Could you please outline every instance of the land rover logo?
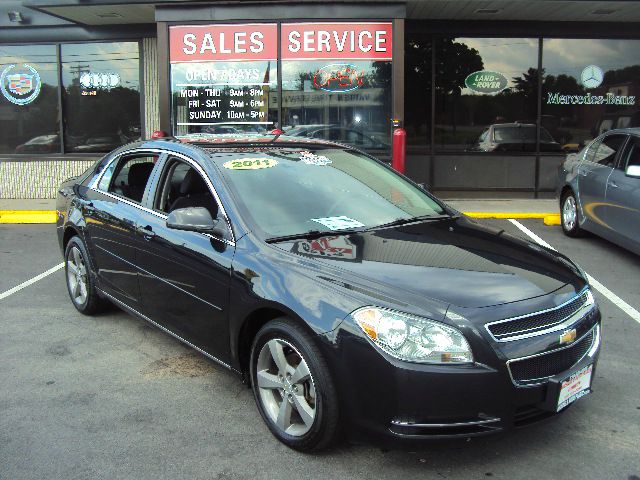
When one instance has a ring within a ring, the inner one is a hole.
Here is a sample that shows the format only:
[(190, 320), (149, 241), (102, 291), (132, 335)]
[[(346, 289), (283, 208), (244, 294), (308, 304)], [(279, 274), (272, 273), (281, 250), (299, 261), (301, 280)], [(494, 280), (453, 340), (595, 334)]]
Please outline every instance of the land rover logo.
[(0, 89), (5, 98), (16, 105), (26, 105), (34, 101), (40, 93), (41, 87), (41, 79), (36, 69), (29, 65), (25, 64), (19, 66), (12, 64), (5, 68), (0, 76)]
[(466, 87), (478, 93), (497, 93), (507, 88), (508, 82), (507, 78), (499, 72), (485, 70), (477, 71), (472, 73), (466, 77), (465, 82)]

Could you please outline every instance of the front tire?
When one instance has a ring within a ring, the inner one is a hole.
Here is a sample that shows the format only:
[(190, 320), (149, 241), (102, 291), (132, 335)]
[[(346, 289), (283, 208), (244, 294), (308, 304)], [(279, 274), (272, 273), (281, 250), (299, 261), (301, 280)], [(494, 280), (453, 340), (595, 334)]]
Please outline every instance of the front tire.
[(573, 191), (568, 191), (562, 196), (561, 207), (561, 224), (564, 234), (570, 237), (577, 237), (583, 235), (583, 230), (579, 227), (577, 200)]
[(102, 310), (106, 303), (106, 301), (100, 297), (95, 286), (94, 276), (91, 270), (85, 245), (79, 236), (74, 236), (69, 241), (65, 249), (65, 268), (67, 289), (72, 302), (75, 308), (81, 313), (87, 315), (92, 315)]
[(310, 334), (289, 318), (280, 318), (271, 321), (261, 328), (257, 334), (253, 344), (250, 363), (253, 393), (260, 413), (271, 432), (278, 440), (291, 448), (305, 452), (314, 452), (327, 448), (334, 442), (338, 432), (338, 419), (339, 415), (337, 393), (326, 362)]

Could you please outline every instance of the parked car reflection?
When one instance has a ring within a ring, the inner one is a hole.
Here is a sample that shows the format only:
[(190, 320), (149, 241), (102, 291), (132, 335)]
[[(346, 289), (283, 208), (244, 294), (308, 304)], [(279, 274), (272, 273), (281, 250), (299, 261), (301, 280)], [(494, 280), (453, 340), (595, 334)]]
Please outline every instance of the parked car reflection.
[(108, 152), (128, 142), (128, 138), (119, 134), (101, 134), (103, 135), (88, 136), (86, 140), (78, 145), (73, 147), (73, 151), (78, 153), (91, 152)]
[(58, 134), (51, 134), (49, 135), (43, 135), (35, 137), (20, 145), (16, 146), (15, 153), (19, 154), (34, 153), (60, 153), (60, 140)]
[(390, 149), (390, 145), (380, 140), (377, 136), (366, 133), (362, 131), (337, 125), (325, 124), (311, 124), (309, 125), (299, 125), (289, 130), (285, 130), (287, 135), (327, 140), (348, 144), (358, 148), (380, 150)]
[[(470, 149), (471, 151), (492, 152), (522, 152), (520, 151), (533, 152), (536, 150), (536, 124), (509, 123), (502, 124), (494, 124), (485, 128), (475, 143)], [(547, 152), (557, 152), (561, 151), (561, 146), (553, 138), (545, 128), (541, 126), (540, 133), (540, 151)]]

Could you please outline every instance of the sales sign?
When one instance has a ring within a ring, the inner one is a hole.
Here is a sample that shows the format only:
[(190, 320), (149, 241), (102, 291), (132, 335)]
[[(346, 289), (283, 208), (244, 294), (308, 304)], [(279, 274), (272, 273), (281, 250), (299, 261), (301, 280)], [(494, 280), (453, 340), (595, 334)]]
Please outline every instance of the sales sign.
[(233, 61), (268, 60), (277, 60), (277, 24), (244, 24), (224, 25), (202, 25), (174, 26), (170, 27), (170, 63), (189, 62)]
[(388, 61), (392, 59), (392, 25), (389, 21), (384, 23), (304, 23), (282, 24), (281, 37), (281, 60), (369, 60)]

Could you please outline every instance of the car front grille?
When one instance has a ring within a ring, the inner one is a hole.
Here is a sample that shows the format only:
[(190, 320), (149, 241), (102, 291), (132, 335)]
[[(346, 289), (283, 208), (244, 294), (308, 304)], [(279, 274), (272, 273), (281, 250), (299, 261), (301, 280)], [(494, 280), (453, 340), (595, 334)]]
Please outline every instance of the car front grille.
[(540, 312), (525, 316), (494, 322), (487, 325), (487, 329), (494, 338), (499, 341), (507, 341), (528, 336), (532, 336), (560, 325), (569, 319), (586, 306), (593, 303), (591, 295), (589, 291), (585, 291), (570, 301), (556, 308)]
[(580, 361), (589, 351), (594, 344), (598, 335), (597, 326), (579, 340), (570, 346), (548, 352), (535, 356), (519, 359), (509, 361), (507, 365), (514, 383), (523, 386), (539, 383), (545, 379), (556, 375), (569, 369)]

